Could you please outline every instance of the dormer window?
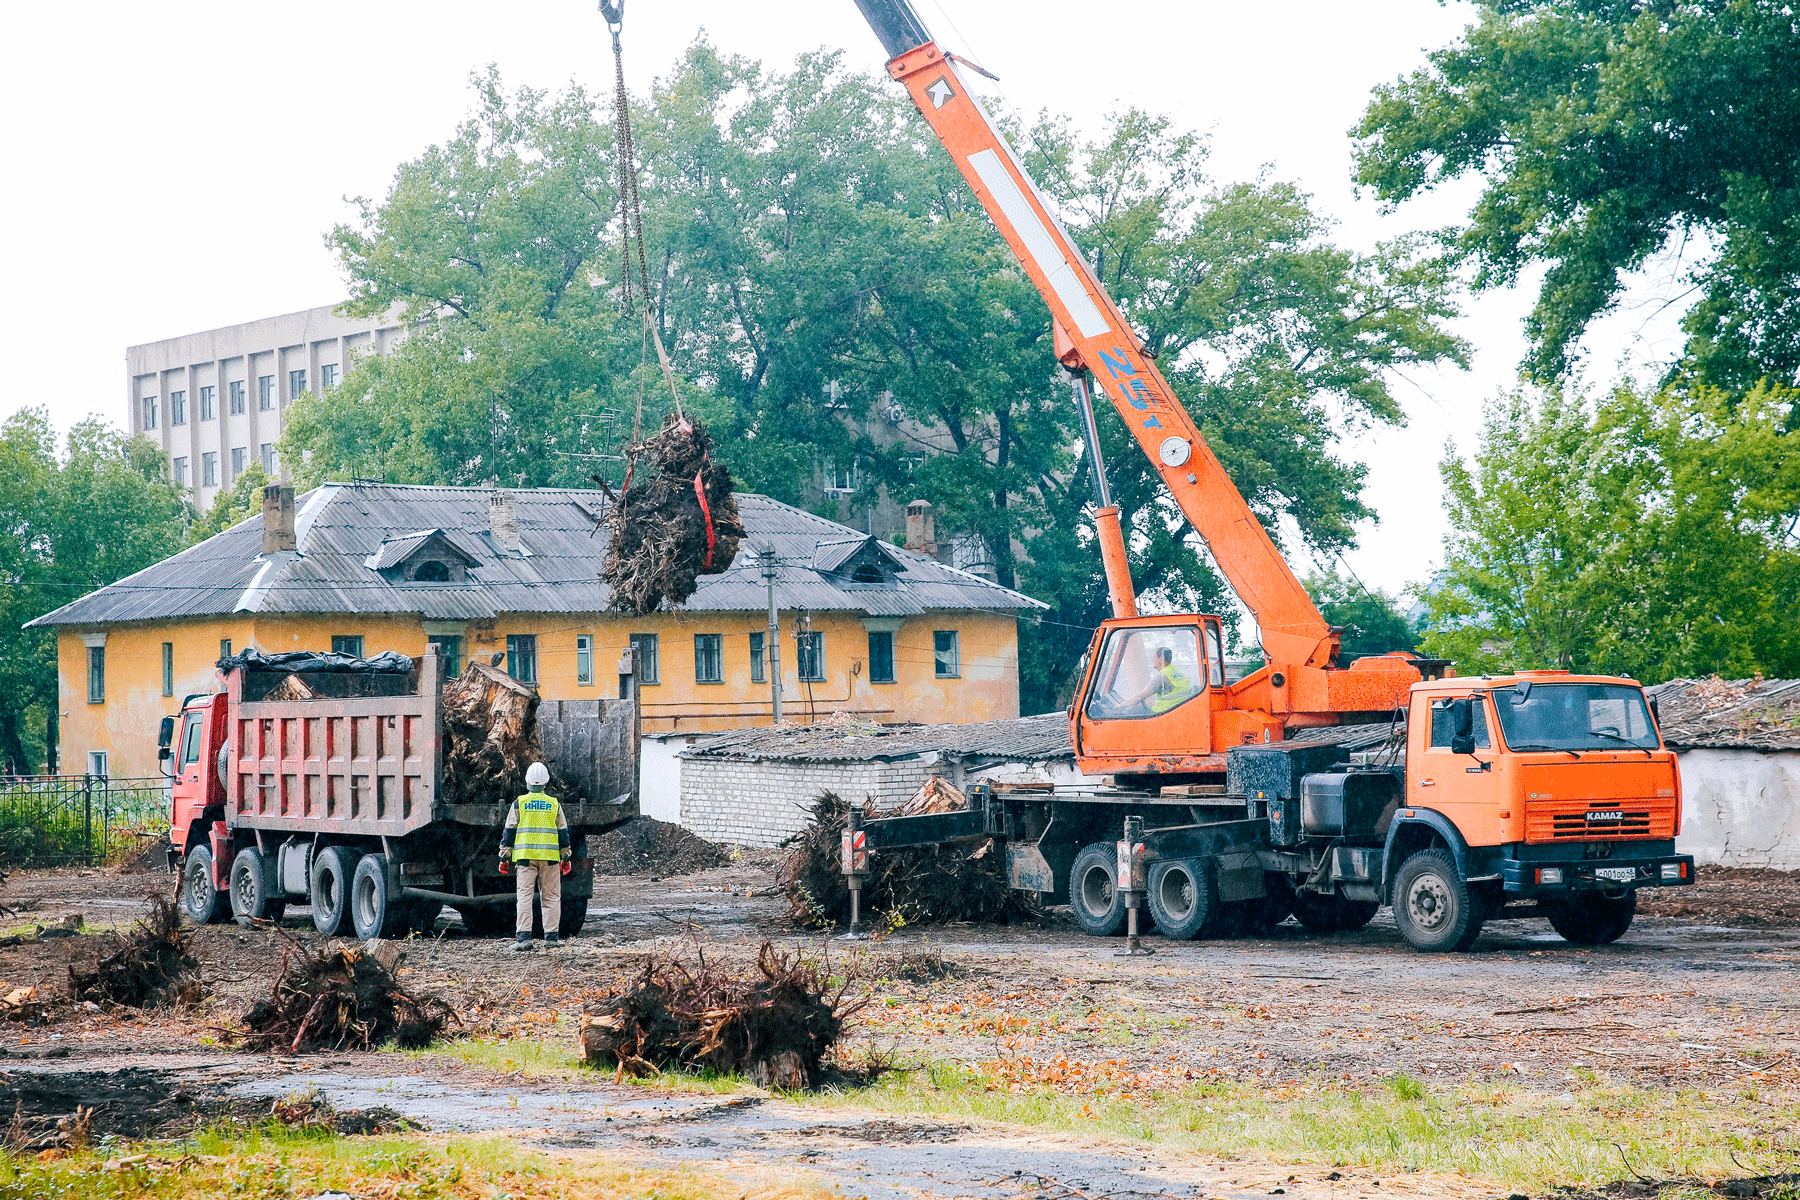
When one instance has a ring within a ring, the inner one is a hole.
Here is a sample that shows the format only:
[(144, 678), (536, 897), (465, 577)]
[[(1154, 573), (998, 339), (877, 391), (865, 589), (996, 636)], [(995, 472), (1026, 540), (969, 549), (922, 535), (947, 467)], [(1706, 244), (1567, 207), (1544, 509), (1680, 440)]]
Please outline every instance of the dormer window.
[(879, 566), (870, 562), (862, 562), (855, 567), (851, 575), (852, 582), (864, 584), (880, 584), (886, 582), (886, 576)]
[(441, 560), (431, 559), (419, 562), (413, 567), (411, 577), (416, 582), (446, 583), (451, 581), (451, 567)]
[(379, 550), (365, 561), (365, 565), (394, 584), (460, 584), (465, 582), (468, 570), (479, 565), (480, 559), (457, 543), (455, 539), (439, 529), (414, 532), (385, 540)]

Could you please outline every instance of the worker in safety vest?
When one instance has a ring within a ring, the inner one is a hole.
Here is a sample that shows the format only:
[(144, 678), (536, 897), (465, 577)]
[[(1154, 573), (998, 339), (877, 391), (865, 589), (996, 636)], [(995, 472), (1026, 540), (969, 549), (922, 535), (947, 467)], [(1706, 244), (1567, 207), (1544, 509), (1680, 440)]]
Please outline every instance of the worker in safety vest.
[(1194, 687), (1189, 677), (1173, 664), (1172, 651), (1165, 647), (1154, 650), (1154, 667), (1149, 683), (1133, 697), (1133, 701), (1144, 703), (1149, 713), (1159, 714), (1175, 707), (1194, 695)]
[(532, 790), (516, 799), (506, 819), (499, 851), (501, 875), (516, 869), (516, 951), (529, 951), (532, 941), (534, 891), (539, 900), (546, 946), (560, 945), (559, 931), (561, 878), (572, 870), (571, 842), (567, 821), (558, 800), (542, 792), (549, 779), (548, 769), (540, 762), (533, 762), (526, 771), (526, 785)]

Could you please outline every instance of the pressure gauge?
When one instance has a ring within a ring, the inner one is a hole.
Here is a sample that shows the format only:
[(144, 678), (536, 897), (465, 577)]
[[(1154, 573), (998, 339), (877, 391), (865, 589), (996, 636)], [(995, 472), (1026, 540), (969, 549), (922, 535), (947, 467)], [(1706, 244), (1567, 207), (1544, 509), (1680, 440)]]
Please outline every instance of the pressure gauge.
[(1159, 448), (1159, 458), (1164, 465), (1173, 468), (1186, 464), (1191, 456), (1191, 444), (1181, 437), (1171, 436), (1163, 441)]

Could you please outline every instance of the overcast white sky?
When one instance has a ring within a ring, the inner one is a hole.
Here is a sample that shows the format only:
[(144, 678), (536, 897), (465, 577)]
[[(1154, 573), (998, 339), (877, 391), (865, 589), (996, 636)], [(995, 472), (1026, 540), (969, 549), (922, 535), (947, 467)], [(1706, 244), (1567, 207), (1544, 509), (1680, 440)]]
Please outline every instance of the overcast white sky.
[[(447, 136), (470, 107), (469, 74), (494, 61), (508, 84), (557, 87), (576, 79), (605, 96), (611, 85), (610, 43), (592, 1), (320, 0), (301, 6), (197, 0), (153, 4), (24, 5), (9, 21), (14, 52), (0, 86), (14, 141), (1, 205), (11, 247), (0, 316), (7, 383), (0, 418), (26, 405), (47, 405), (63, 427), (91, 411), (125, 423), (125, 346), (338, 301), (345, 291), (321, 235), (351, 213), (343, 197), (383, 194), (397, 164)], [(1048, 107), (1093, 130), (1104, 112), (1136, 104), (1210, 135), (1216, 180), (1250, 178), (1264, 165), (1307, 188), (1353, 247), (1454, 219), (1474, 194), (1472, 187), (1385, 216), (1350, 187), (1350, 129), (1375, 85), (1411, 70), (1474, 18), (1471, 4), (1417, 0), (1300, 0), (1249, 5), (1210, 0), (914, 0), (935, 37), (995, 71), (1008, 103), (1024, 114)], [(1368, 584), (1393, 590), (1426, 577), (1437, 560), (1444, 526), (1436, 465), (1447, 439), (1471, 450), (1483, 401), (1509, 386), (1524, 347), (1518, 323), (1530, 302), (1525, 291), (1469, 301), (1460, 331), (1476, 345), (1474, 371), (1419, 372), (1395, 384), (1410, 426), (1343, 448), (1372, 466), (1368, 497), (1381, 516), (1348, 561)], [(878, 72), (884, 55), (850, 0), (627, 0), (625, 39), (629, 83), (639, 92), (701, 31), (717, 46), (781, 67), (804, 49), (844, 48), (849, 66)], [(1612, 318), (1589, 339), (1597, 374), (1670, 352), (1673, 314), (1642, 303)]]

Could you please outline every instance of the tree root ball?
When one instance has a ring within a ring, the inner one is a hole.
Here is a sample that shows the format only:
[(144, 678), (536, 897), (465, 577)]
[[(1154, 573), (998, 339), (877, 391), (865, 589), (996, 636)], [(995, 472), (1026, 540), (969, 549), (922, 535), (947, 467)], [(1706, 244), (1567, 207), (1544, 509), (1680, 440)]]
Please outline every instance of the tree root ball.
[[(694, 595), (700, 575), (721, 573), (730, 568), (745, 532), (733, 495), (733, 483), (729, 471), (711, 455), (712, 441), (696, 419), (671, 417), (664, 429), (638, 447), (630, 484), (609, 508), (610, 543), (600, 576), (612, 592), (610, 608), (623, 614), (642, 615), (655, 611), (665, 602), (676, 606)], [(713, 540), (708, 542), (708, 512)]]

